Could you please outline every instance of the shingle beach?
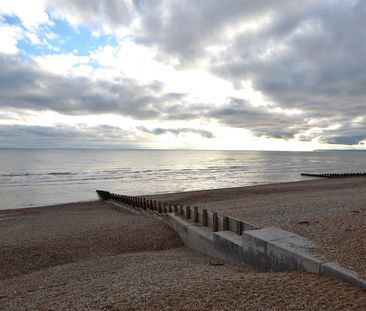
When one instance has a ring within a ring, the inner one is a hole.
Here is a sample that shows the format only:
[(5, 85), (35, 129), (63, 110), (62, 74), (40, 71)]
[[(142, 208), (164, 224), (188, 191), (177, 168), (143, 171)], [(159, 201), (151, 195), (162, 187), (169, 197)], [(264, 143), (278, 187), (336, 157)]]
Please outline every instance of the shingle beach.
[[(151, 216), (134, 215), (113, 210), (107, 202), (87, 202), (18, 210), (0, 211), (0, 310), (7, 310), (248, 310), (366, 310), (366, 295), (364, 291), (348, 284), (315, 274), (294, 272), (278, 273), (262, 273), (239, 267), (195, 253), (184, 247), (174, 231), (158, 218)], [(359, 232), (365, 232), (366, 179), (324, 180), (165, 195), (158, 198), (213, 209), (222, 213), (236, 216), (263, 226), (274, 225), (305, 235), (320, 244), (326, 256), (333, 256), (342, 264), (347, 262), (340, 254), (346, 250), (351, 252), (350, 266), (363, 273), (364, 244), (357, 245), (345, 242), (337, 245), (347, 234), (357, 239)]]

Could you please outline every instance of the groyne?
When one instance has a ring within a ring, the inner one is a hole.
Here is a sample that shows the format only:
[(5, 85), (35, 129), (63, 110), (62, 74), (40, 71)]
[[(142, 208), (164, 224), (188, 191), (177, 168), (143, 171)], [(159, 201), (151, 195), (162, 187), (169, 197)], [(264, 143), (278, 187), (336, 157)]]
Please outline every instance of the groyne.
[(137, 213), (156, 215), (173, 227), (187, 247), (210, 256), (227, 260), (239, 266), (249, 266), (261, 271), (303, 271), (322, 274), (345, 281), (365, 290), (366, 290), (366, 281), (359, 278), (357, 274), (341, 267), (336, 262), (330, 262), (323, 258), (313, 255), (312, 249), (319, 248), (314, 243), (299, 235), (274, 227), (261, 228), (254, 224), (232, 217), (209, 212), (204, 209), (200, 210), (196, 207), (180, 205), (172, 202), (163, 202), (142, 197), (121, 195), (105, 191), (97, 190), (100, 199), (113, 202), (117, 210), (125, 209)]
[(301, 173), (301, 176), (315, 177), (326, 178), (341, 178), (360, 177), (366, 177), (366, 173), (364, 172), (354, 172), (350, 173)]

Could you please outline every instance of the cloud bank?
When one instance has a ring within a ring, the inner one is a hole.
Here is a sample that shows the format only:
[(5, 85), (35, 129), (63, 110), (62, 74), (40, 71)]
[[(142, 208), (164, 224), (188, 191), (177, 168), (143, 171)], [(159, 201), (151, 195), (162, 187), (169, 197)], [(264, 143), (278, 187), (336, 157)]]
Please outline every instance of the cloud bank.
[[(209, 140), (217, 135), (221, 128), (249, 131), (254, 141), (256, 137), (289, 142), (289, 150), (293, 141), (316, 148), (332, 145), (363, 147), (366, 140), (366, 59), (366, 4), (362, 1), (321, 1), (309, 0), (298, 3), (291, 1), (170, 1), (130, 1), (34, 1), (32, 8), (24, 6), (24, 1), (0, 4), (0, 37), (7, 40), (0, 50), (0, 101), (2, 132), (14, 131), (19, 143), (27, 128), (32, 135), (52, 134), (51, 125), (48, 129), (36, 124), (20, 125), (12, 122), (8, 111), (15, 110), (33, 111), (40, 114), (51, 110), (66, 116), (113, 115), (128, 118), (132, 121), (128, 129), (121, 124), (116, 134), (121, 145), (129, 144), (123, 133), (128, 130), (147, 139), (175, 136), (190, 135), (196, 139)], [(84, 52), (73, 48), (73, 35), (84, 36), (89, 45)], [(102, 124), (91, 124), (83, 130), (95, 136), (97, 128), (103, 134)], [(114, 38), (113, 44), (105, 42), (107, 36)], [(65, 41), (62, 47), (55, 44), (57, 40)], [(81, 131), (72, 134), (84, 139)], [(60, 129), (56, 124), (52, 127), (60, 134)], [(37, 125), (45, 131), (37, 132)], [(64, 136), (69, 137), (66, 130)]]

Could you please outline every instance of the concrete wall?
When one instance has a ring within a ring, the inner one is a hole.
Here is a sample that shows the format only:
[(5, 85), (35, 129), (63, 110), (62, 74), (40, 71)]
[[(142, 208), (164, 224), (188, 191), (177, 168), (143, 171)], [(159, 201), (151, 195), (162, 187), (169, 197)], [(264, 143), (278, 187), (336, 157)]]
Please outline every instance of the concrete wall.
[(194, 250), (213, 257), (225, 259), (234, 264), (246, 267), (250, 266), (260, 271), (304, 271), (314, 273), (320, 273), (352, 284), (362, 289), (366, 290), (366, 281), (361, 279), (357, 274), (341, 267), (337, 264), (332, 262), (328, 262), (323, 259), (309, 253), (310, 249), (319, 248), (314, 243), (299, 235), (277, 228), (273, 227), (258, 229), (244, 231), (242, 236), (238, 236), (234, 232), (230, 231), (213, 232), (209, 229), (182, 219), (171, 214), (165, 216), (166, 221), (176, 230), (186, 246)]
[(215, 248), (213, 243), (214, 237), (214, 233), (208, 228), (200, 226), (182, 219), (172, 214), (166, 214), (165, 218), (167, 222), (178, 234), (186, 246), (194, 250), (212, 257), (224, 259), (226, 257)]
[[(315, 273), (320, 273), (352, 284), (362, 289), (366, 290), (366, 281), (362, 279), (355, 273), (340, 267), (337, 263), (329, 262), (311, 253), (312, 249), (319, 248), (314, 243), (299, 235), (274, 227), (262, 228), (260, 229), (256, 226), (233, 218), (228, 220), (228, 230), (222, 232), (223, 224), (223, 218), (219, 216), (219, 232), (213, 232), (212, 227), (212, 215), (208, 215), (208, 222), (209, 226), (205, 227), (200, 224), (202, 220), (202, 213), (199, 213), (199, 222), (195, 223), (191, 220), (184, 219), (184, 215), (178, 216), (172, 213), (160, 213), (154, 210), (146, 210), (128, 205), (114, 202), (114, 205), (117, 210), (123, 209), (135, 213), (154, 215), (166, 221), (178, 234), (186, 246), (194, 250), (215, 258), (225, 259), (239, 266), (249, 266), (261, 271), (303, 271)], [(242, 225), (244, 230), (242, 235), (235, 234), (238, 222)]]

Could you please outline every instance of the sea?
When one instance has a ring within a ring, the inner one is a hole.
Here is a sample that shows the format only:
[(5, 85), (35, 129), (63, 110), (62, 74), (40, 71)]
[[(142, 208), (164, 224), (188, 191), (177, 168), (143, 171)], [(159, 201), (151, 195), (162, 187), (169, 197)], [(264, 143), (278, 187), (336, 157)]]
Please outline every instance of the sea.
[(130, 195), (142, 195), (243, 186), (305, 180), (310, 178), (301, 176), (301, 172), (355, 172), (366, 171), (366, 151), (323, 151), (301, 152), (257, 151), (197, 151), (175, 150), (127, 150), (53, 149), (0, 149), (0, 209), (11, 209), (53, 205), (63, 203), (96, 200), (96, 189)]

